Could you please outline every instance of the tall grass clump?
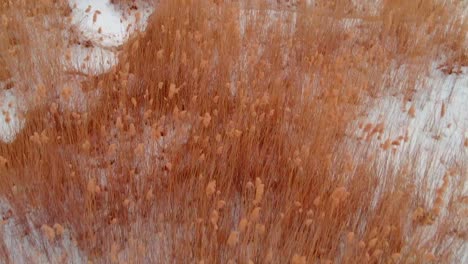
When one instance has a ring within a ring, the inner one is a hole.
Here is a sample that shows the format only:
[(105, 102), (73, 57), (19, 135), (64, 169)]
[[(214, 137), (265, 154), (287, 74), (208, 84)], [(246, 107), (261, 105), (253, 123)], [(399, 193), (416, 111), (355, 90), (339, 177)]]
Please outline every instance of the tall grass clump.
[[(67, 108), (59, 101), (75, 99), (67, 87), (59, 95), (42, 99), (42, 103), (25, 114), (27, 123), (14, 142), (0, 145), (0, 193), (10, 206), (18, 235), (30, 237), (39, 229), (40, 239), (30, 239), (54, 262), (54, 248), (62, 246), (66, 239), (73, 241), (90, 262), (102, 263), (461, 263), (460, 252), (466, 243), (466, 148), (453, 149), (459, 159), (444, 161), (445, 174), (437, 175), (429, 170), (420, 171), (412, 165), (421, 161), (419, 148), (409, 150), (399, 145), (410, 144), (414, 138), (387, 141), (385, 124), (358, 125), (379, 97), (396, 96), (406, 106), (424, 86), (424, 82), (435, 64), (458, 69), (466, 65), (466, 23), (460, 1), (334, 1), (297, 2), (182, 0), (166, 0), (158, 3), (145, 31), (132, 36), (119, 55), (119, 63), (110, 72), (90, 77), (84, 82), (88, 91), (99, 91), (99, 100), (81, 112)], [(43, 83), (49, 90), (61, 82), (60, 72), (50, 72)], [(384, 161), (399, 153), (407, 160), (390, 166)], [(37, 73), (31, 68), (10, 68), (21, 75)], [(0, 244), (0, 254), (7, 260), (9, 254)], [(361, 128), (368, 134), (363, 139), (356, 136)]]

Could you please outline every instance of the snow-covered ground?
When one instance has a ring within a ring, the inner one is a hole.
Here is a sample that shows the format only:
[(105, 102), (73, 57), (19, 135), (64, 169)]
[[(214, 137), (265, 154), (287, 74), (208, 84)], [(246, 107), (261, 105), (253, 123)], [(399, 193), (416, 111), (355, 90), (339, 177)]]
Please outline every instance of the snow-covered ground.
[[(464, 151), (464, 142), (468, 135), (468, 68), (464, 68), (461, 75), (452, 74), (448, 76), (436, 69), (431, 72), (426, 84), (431, 89), (421, 89), (423, 92), (416, 93), (413, 101), (403, 104), (401, 98), (389, 96), (377, 99), (372, 109), (364, 122), (374, 124), (383, 123), (386, 128), (380, 144), (388, 139), (394, 141), (400, 136), (408, 136), (408, 143), (401, 141), (401, 146), (390, 146), (395, 149), (404, 148), (404, 154), (400, 156), (397, 150), (394, 162), (406, 158), (409, 153), (417, 154), (420, 159), (420, 164), (416, 164), (418, 171), (424, 172), (428, 165), (436, 166), (430, 168), (433, 174), (443, 175), (449, 168), (443, 167), (442, 163), (453, 161), (460, 161), (467, 158)], [(429, 158), (444, 162), (435, 164), (429, 163)], [(414, 118), (409, 112), (414, 108)]]
[[(15, 222), (11, 220), (0, 220), (0, 235), (3, 243), (10, 256), (10, 260), (0, 259), (0, 263), (36, 263), (86, 263), (86, 259), (82, 253), (71, 238), (66, 230), (65, 231), (58, 242), (54, 243), (45, 242), (49, 248), (47, 251), (42, 248), (40, 247), (44, 245), (41, 239), (45, 237), (40, 230), (35, 229), (31, 226), (31, 232), (28, 236), (24, 236), (18, 233), (18, 229), (13, 226), (15, 226)], [(8, 214), (9, 207), (7, 207), (5, 202), (0, 199), (0, 214), (4, 216)]]
[[(452, 157), (452, 150), (461, 147), (468, 136), (468, 70), (464, 68), (464, 72), (461, 76), (452, 75), (448, 77), (435, 69), (431, 76), (431, 83), (435, 88), (429, 93), (418, 95), (419, 99), (415, 101), (415, 118), (410, 118), (407, 112), (410, 105), (406, 109), (402, 109), (399, 99), (389, 97), (381, 99), (370, 112), (366, 122), (375, 123), (383, 122), (388, 129), (382, 138), (405, 134), (401, 127), (408, 128), (409, 135), (412, 139), (410, 148), (420, 147), (423, 151), (420, 155), (429, 157), (435, 154), (441, 159), (463, 158), (467, 157)], [(72, 11), (72, 22), (78, 30), (81, 39), (93, 44), (89, 47), (76, 44), (71, 47), (69, 51), (71, 55), (71, 65), (67, 65), (75, 71), (86, 75), (103, 73), (109, 70), (119, 62), (117, 56), (119, 48), (135, 30), (144, 30), (147, 19), (152, 12), (152, 7), (136, 0), (139, 10), (119, 10), (107, 0), (69, 0)], [(13, 90), (3, 90), (0, 94), (0, 107), (2, 114), (0, 121), (0, 140), (11, 143), (27, 121), (21, 118), (20, 111), (27, 108)], [(5, 242), (8, 251), (12, 253), (12, 262), (17, 263), (26, 263), (29, 257), (37, 257), (34, 253), (29, 256), (17, 253), (26, 251), (33, 252), (42, 252), (26, 239), (18, 240), (17, 236), (11, 232), (14, 222), (10, 221), (0, 226), (3, 230), (0, 234)], [(63, 245), (67, 252), (72, 263), (83, 263), (85, 259), (66, 236)], [(79, 101), (70, 104), (70, 108), (78, 107), (84, 105), (89, 99), (81, 93), (77, 81), (67, 85), (74, 87), (74, 98)], [(52, 260), (43, 255), (37, 255), (38, 263), (59, 263), (63, 252), (57, 249)], [(436, 127), (440, 125), (441, 129), (437, 131), (429, 127), (435, 115), (440, 115), (443, 103), (446, 107), (444, 116)], [(0, 215), (9, 209), (4, 202), (0, 202)], [(442, 173), (443, 167), (432, 168), (438, 173)], [(21, 247), (24, 251), (16, 250)], [(420, 167), (428, 164), (419, 164)]]
[(128, 38), (130, 34), (136, 30), (141, 30), (145, 28), (147, 19), (152, 12), (152, 7), (141, 1), (136, 1), (138, 8), (137, 10), (119, 10), (107, 0), (69, 0), (70, 4), (73, 8), (72, 23), (77, 25), (85, 38), (92, 41), (102, 47), (116, 47), (122, 45)]
[(4, 142), (12, 142), (15, 138), (16, 134), (23, 128), (24, 124), (24, 120), (20, 116), (19, 111), (20, 113), (20, 101), (14, 93), (8, 90), (7, 90), (0, 94), (0, 107), (1, 111), (0, 126), (0, 140)]

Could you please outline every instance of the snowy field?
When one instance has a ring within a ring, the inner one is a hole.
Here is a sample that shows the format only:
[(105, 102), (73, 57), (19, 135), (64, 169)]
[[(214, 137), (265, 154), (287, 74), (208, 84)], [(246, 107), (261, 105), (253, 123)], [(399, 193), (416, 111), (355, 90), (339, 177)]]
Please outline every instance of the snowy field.
[[(436, 154), (438, 158), (448, 160), (461, 157), (452, 157), (452, 149), (460, 148), (468, 135), (468, 69), (464, 69), (464, 74), (447, 76), (437, 70), (432, 71), (430, 84), (434, 87), (430, 93), (419, 94), (414, 106), (415, 112), (415, 118), (408, 117), (407, 109), (401, 109), (401, 104), (396, 98), (385, 98), (375, 104), (375, 108), (364, 122), (376, 123), (384, 122), (389, 129), (383, 137), (408, 133), (412, 140), (408, 148), (422, 147), (423, 151), (422, 157)], [(152, 7), (137, 1), (138, 10), (119, 10), (107, 0), (69, 0), (72, 9), (72, 22), (77, 28), (82, 39), (89, 41), (93, 44), (89, 49), (78, 44), (71, 48), (72, 60), (72, 66), (75, 71), (84, 74), (98, 74), (108, 71), (119, 62), (117, 58), (119, 48), (129, 37), (131, 33), (137, 30), (144, 30), (148, 16), (152, 13)], [(19, 239), (17, 235), (12, 233), (10, 226), (15, 224), (10, 221), (1, 223), (2, 228), (0, 232), (15, 263), (27, 263), (30, 258), (37, 259), (39, 263), (47, 263), (52, 259), (54, 263), (59, 263), (64, 253), (61, 248), (66, 248), (69, 260), (73, 263), (84, 263), (85, 258), (70, 239), (63, 239), (63, 245), (54, 245), (57, 249), (50, 260), (40, 253), (41, 249), (33, 247), (27, 238)], [(2, 111), (0, 121), (0, 140), (7, 143), (15, 140), (15, 136), (22, 128), (27, 120), (23, 119), (19, 113), (28, 109), (21, 97), (14, 89), (2, 90), (0, 94), (0, 107)], [(446, 108), (441, 131), (429, 128), (434, 116), (439, 114), (444, 104)], [(81, 93), (77, 82), (72, 82), (71, 87), (75, 87), (75, 97), (79, 100), (89, 100), (99, 98), (97, 93), (89, 97)], [(8, 206), (0, 201), (0, 216), (8, 212)], [(443, 173), (445, 168), (437, 166), (432, 169), (435, 174)], [(39, 233), (35, 231), (29, 239), (33, 239)], [(83, 68), (83, 62), (88, 55), (90, 57)], [(403, 127), (408, 127), (408, 131), (398, 131)], [(30, 252), (29, 257), (18, 253)], [(78, 103), (69, 107), (79, 107), (82, 103)], [(428, 164), (418, 164), (423, 168)], [(465, 150), (463, 158), (467, 158)], [(393, 162), (399, 161), (397, 156)]]

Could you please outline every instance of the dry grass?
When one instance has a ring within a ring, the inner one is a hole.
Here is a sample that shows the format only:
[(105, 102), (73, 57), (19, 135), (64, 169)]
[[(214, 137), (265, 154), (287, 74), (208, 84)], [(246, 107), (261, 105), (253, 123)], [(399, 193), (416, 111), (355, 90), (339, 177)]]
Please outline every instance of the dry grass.
[[(421, 181), (413, 164), (419, 162), (418, 151), (409, 153), (395, 143), (389, 145), (373, 136), (384, 133), (384, 126), (368, 127), (369, 140), (358, 140), (353, 136), (358, 129), (356, 122), (372, 104), (374, 99), (393, 94), (408, 102), (434, 62), (460, 67), (466, 57), (466, 23), (459, 15), (460, 1), (380, 1), (355, 7), (342, 0), (331, 6), (318, 0), (315, 8), (307, 8), (304, 3), (288, 6), (266, 3), (244, 5), (242, 1), (172, 0), (161, 2), (150, 19), (147, 30), (131, 39), (121, 53), (119, 65), (109, 73), (89, 79), (88, 90), (100, 90), (99, 104), (88, 106), (88, 112), (77, 113), (60, 106), (59, 100), (73, 100), (66, 91), (58, 98), (48, 98), (26, 114), (27, 124), (13, 143), (0, 145), (0, 155), (5, 158), (0, 174), (0, 191), (11, 206), (20, 236), (40, 228), (45, 236), (38, 242), (44, 249), (61, 244), (64, 232), (69, 234), (90, 260), (99, 263), (135, 262), (148, 263), (459, 263), (459, 251), (466, 241), (466, 197), (463, 190), (467, 175), (466, 148), (460, 147), (460, 161), (447, 161), (447, 173), (442, 178), (427, 172)], [(408, 156), (407, 162), (398, 166), (386, 166), (375, 157), (394, 151)], [(60, 72), (40, 70), (39, 76), (48, 88), (62, 82)], [(10, 70), (21, 76), (31, 75), (36, 70), (10, 66)], [(21, 49), (45, 48), (37, 41), (22, 45)], [(378, 153), (372, 153), (370, 141), (386, 146)], [(9, 255), (0, 242), (0, 254), (7, 260)], [(16, 19), (15, 28), (26, 26)], [(2, 44), (12, 37), (2, 35)], [(19, 36), (26, 38), (31, 34), (24, 32)]]

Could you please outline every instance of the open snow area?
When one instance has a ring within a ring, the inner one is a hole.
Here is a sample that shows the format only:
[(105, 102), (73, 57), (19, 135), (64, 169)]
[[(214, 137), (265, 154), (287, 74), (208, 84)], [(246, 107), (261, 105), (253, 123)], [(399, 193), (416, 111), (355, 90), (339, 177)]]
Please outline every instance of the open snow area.
[(19, 107), (20, 101), (14, 93), (8, 90), (6, 90), (0, 94), (0, 106), (2, 117), (0, 120), (0, 140), (4, 142), (12, 142), (14, 139), (17, 133), (21, 130), (24, 125), (24, 120), (20, 116), (19, 111)]
[(152, 8), (148, 5), (140, 1), (136, 1), (137, 10), (119, 10), (107, 0), (70, 0), (70, 5), (73, 9), (73, 15), (72, 23), (77, 25), (80, 31), (86, 39), (90, 40), (102, 47), (116, 47), (122, 45), (128, 38), (130, 34), (136, 30), (141, 30), (145, 28), (147, 19), (152, 12)]

